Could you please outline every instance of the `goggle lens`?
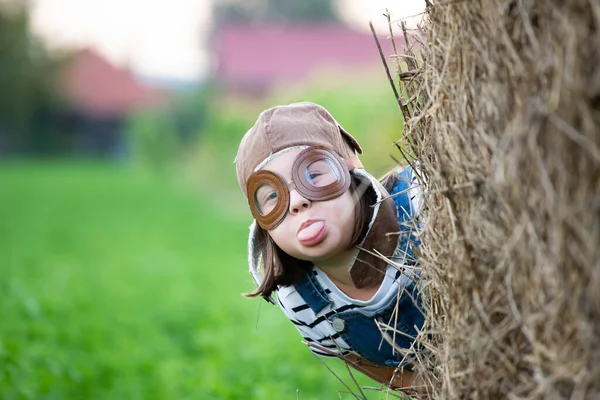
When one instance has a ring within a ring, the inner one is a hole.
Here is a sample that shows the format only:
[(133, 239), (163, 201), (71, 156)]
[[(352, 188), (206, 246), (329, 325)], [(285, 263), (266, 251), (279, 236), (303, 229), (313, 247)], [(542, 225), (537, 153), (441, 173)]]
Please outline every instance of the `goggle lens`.
[(274, 186), (270, 184), (262, 184), (255, 192), (254, 197), (254, 201), (256, 209), (261, 216), (265, 216), (272, 212), (277, 205), (279, 196)]
[(336, 183), (341, 179), (338, 171), (330, 159), (326, 158), (323, 158), (312, 162), (306, 167), (305, 172), (306, 181), (313, 186), (321, 188)]

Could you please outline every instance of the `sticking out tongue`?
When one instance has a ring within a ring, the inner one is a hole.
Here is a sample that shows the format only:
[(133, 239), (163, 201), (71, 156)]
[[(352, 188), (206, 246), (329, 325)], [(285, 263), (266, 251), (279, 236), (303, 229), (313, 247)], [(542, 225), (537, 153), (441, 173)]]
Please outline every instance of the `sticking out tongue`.
[(314, 245), (322, 241), (326, 235), (325, 222), (323, 221), (317, 221), (298, 232), (297, 237), (300, 242), (305, 245)]

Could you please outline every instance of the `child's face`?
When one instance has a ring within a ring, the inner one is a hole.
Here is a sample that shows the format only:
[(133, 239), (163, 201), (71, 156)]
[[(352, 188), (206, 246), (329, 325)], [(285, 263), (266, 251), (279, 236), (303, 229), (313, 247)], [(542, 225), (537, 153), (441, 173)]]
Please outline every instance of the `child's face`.
[[(290, 202), (287, 214), (279, 225), (268, 231), (272, 239), (283, 251), (296, 258), (313, 262), (317, 264), (328, 260), (349, 249), (353, 235), (355, 216), (355, 201), (349, 190), (334, 199), (323, 201), (311, 201), (302, 196), (297, 190), (293, 189), (290, 192)], [(286, 152), (268, 162), (262, 169), (270, 170), (278, 174), (288, 182), (292, 180), (292, 166), (301, 149)]]

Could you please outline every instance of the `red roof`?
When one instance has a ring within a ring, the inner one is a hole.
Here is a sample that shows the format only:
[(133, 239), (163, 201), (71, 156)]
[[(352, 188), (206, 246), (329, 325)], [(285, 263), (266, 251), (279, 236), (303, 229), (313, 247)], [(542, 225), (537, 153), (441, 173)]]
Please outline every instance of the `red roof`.
[[(304, 78), (316, 69), (328, 66), (344, 68), (358, 68), (373, 65), (382, 65), (375, 41), (371, 34), (360, 32), (339, 24), (294, 24), (245, 25), (232, 25), (222, 28), (216, 35), (214, 46), (217, 63), (216, 79), (228, 85), (242, 87), (262, 87), (282, 82)], [(378, 36), (386, 56), (392, 55), (391, 42), (385, 36)], [(396, 44), (400, 45), (404, 42), (399, 37)]]
[(158, 105), (164, 102), (166, 98), (165, 93), (157, 89), (145, 85), (137, 80), (130, 71), (118, 68), (93, 50), (86, 49), (78, 52), (64, 70), (63, 91), (73, 107), (86, 113), (101, 116), (123, 116), (139, 109)]

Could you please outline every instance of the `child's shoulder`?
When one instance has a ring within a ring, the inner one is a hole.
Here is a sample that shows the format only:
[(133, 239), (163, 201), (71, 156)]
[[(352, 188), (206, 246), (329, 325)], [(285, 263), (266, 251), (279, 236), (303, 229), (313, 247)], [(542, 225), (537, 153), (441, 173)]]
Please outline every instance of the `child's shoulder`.
[(399, 222), (404, 222), (413, 218), (419, 215), (423, 206), (423, 192), (419, 178), (418, 171), (411, 166), (400, 168), (396, 168), (384, 176), (381, 181), (383, 185), (390, 194), (398, 210), (398, 218)]
[(278, 299), (281, 301), (285, 301), (288, 302), (288, 298), (291, 297), (296, 297), (294, 296), (299, 294), (298, 293), (294, 285), (291, 285), (287, 286), (279, 286), (276, 291)]
[(318, 318), (316, 313), (311, 308), (304, 299), (294, 285), (288, 286), (280, 286), (276, 291), (277, 302), (285, 315), (302, 333), (305, 339), (312, 335), (317, 335), (319, 334), (310, 332), (315, 330), (315, 322)]
[(288, 286), (279, 286), (276, 291), (278, 303), (286, 314), (290, 317), (297, 313), (301, 309), (307, 308), (306, 303), (294, 285)]
[(380, 182), (390, 194), (394, 195), (410, 188), (418, 185), (418, 173), (411, 165), (404, 167), (396, 167), (384, 175), (380, 180)]

